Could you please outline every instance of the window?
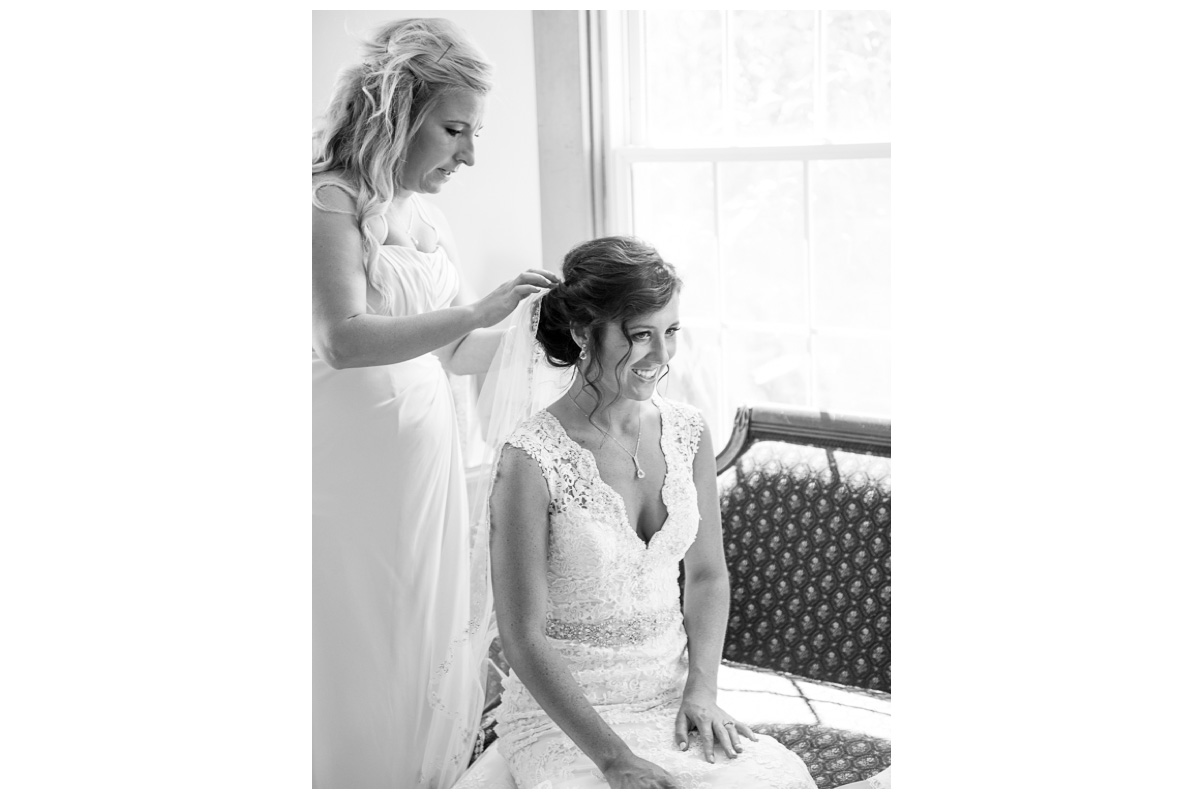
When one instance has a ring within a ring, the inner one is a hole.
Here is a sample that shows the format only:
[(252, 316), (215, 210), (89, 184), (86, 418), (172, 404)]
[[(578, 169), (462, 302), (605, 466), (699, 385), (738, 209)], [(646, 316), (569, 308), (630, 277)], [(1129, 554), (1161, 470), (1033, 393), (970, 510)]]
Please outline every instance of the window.
[(846, 414), (890, 417), (890, 15), (884, 11), (662, 11), (605, 12), (599, 21), (603, 33), (604, 230), (634, 233), (657, 247), (678, 268), (684, 281), (684, 338), (664, 391), (701, 407), (712, 426), (718, 450), (728, 436), (737, 406), (766, 402), (786, 403)]

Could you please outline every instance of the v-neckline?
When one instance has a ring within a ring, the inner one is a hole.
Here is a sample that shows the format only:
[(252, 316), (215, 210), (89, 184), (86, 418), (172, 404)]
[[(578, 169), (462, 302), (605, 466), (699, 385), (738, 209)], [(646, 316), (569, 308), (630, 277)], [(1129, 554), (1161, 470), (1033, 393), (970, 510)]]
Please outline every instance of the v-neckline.
[(666, 487), (672, 476), (670, 460), (667, 456), (666, 444), (666, 416), (656, 397), (652, 397), (651, 401), (660, 414), (660, 426), (659, 447), (664, 457), (665, 467), (663, 479), (658, 495), (661, 499), (666, 512), (662, 525), (646, 539), (642, 539), (630, 519), (627, 507), (621, 494), (603, 479), (594, 454), (571, 437), (559, 419), (547, 409), (543, 410), (557, 428), (560, 435), (588, 459), (596, 481), (609, 493), (619, 506), (624, 528), (643, 549), (648, 551), (651, 543), (657, 540), (671, 519), (672, 511), (667, 498)]

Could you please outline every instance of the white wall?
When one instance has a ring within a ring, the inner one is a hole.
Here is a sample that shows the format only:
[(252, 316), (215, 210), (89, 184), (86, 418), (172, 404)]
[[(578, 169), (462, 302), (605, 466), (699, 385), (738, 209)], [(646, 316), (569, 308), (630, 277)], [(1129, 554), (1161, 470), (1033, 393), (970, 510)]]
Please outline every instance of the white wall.
[(532, 11), (313, 11), (313, 119), (325, 112), (339, 70), (357, 60), (360, 52), (358, 42), (385, 22), (406, 17), (443, 17), (460, 25), (493, 63), (495, 87), (488, 98), (484, 120), (485, 129), (477, 141), (475, 166), (462, 169), (444, 190), (432, 198), (449, 219), (460, 254), (459, 270), (466, 284), (480, 296), (524, 269), (543, 266), (541, 239), (537, 123), (532, 22)]

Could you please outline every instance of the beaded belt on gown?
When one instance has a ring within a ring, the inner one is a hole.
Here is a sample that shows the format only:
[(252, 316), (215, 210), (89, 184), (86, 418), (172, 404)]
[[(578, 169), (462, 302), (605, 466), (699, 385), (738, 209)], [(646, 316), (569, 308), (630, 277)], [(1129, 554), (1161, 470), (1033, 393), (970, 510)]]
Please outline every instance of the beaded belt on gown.
[(668, 608), (657, 612), (595, 622), (571, 622), (553, 619), (547, 619), (546, 635), (553, 639), (578, 641), (597, 646), (610, 647), (624, 645), (638, 645), (667, 631), (682, 618), (678, 608)]

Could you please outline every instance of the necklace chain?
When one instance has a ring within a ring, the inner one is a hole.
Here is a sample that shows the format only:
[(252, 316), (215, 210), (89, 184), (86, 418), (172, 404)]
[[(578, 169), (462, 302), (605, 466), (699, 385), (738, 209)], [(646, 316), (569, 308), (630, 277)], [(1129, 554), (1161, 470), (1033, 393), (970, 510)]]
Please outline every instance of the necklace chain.
[(605, 430), (595, 423), (579, 403), (575, 400), (574, 396), (568, 395), (572, 402), (581, 412), (590, 424), (624, 451), (633, 461), (636, 472), (636, 477), (640, 479), (645, 477), (645, 472), (640, 466), (638, 455), (640, 451), (640, 444), (642, 429), (642, 424), (641, 415), (639, 411), (639, 421), (637, 441), (635, 447), (635, 451), (631, 453), (614, 437)]

